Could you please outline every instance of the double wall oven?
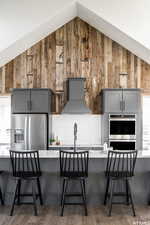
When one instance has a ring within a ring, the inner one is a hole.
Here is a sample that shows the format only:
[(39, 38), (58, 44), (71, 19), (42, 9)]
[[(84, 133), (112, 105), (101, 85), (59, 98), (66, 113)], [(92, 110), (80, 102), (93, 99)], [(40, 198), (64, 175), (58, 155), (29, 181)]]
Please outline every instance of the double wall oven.
[(136, 149), (136, 114), (114, 114), (109, 114), (109, 145), (111, 148), (112, 146), (114, 150), (132, 150)]

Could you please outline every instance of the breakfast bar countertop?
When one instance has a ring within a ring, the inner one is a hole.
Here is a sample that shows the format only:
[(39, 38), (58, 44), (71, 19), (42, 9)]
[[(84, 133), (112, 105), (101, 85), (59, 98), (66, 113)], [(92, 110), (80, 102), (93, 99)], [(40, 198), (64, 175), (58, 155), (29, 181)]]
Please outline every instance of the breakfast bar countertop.
[[(40, 158), (59, 158), (59, 150), (39, 150), (39, 154)], [(89, 150), (89, 158), (107, 158), (108, 151), (109, 149), (107, 151), (101, 150)], [(0, 152), (0, 158), (9, 158), (9, 147), (4, 147), (4, 149), (1, 145)], [(150, 158), (150, 150), (139, 150), (138, 153), (138, 158)], [(61, 149), (66, 149), (65, 147)], [(82, 147), (81, 150), (83, 150)], [(92, 149), (90, 148), (88, 148), (88, 149)], [(86, 147), (87, 149), (87, 145)], [(59, 147), (60, 149), (60, 146)]]

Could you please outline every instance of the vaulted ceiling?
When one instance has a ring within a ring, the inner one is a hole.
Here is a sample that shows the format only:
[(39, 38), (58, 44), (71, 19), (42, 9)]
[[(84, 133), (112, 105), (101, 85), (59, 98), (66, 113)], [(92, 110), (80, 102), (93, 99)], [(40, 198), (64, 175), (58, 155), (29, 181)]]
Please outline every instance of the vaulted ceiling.
[(150, 63), (150, 12), (150, 0), (125, 0), (127, 1), (116, 0), (60, 0), (51, 1), (53, 0), (15, 0), (11, 1), (7, 0), (1, 0), (0, 3), (0, 67), (2, 66), (33, 45), (40, 40), (77, 16), (96, 28), (112, 39), (120, 44), (148, 63)]

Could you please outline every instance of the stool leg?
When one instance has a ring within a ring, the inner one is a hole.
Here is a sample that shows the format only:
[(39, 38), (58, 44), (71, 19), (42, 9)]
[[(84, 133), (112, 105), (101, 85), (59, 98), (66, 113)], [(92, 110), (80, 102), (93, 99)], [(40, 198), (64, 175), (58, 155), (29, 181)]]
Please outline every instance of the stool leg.
[(35, 187), (35, 183), (32, 179), (32, 194), (33, 198), (34, 210), (34, 215), (37, 216), (37, 212), (36, 199), (36, 192)]
[(61, 205), (62, 207), (63, 196), (65, 185), (65, 179), (63, 179), (62, 189), (61, 200)]
[(85, 200), (86, 202), (86, 190), (85, 179), (83, 179), (83, 187)]
[(65, 201), (65, 197), (67, 190), (68, 182), (68, 178), (67, 180), (65, 179), (64, 178), (65, 182), (64, 185), (64, 189), (62, 193), (62, 205), (61, 212), (61, 216), (63, 216), (64, 208)]
[(134, 206), (132, 195), (130, 184), (128, 179), (127, 178), (127, 183), (129, 190), (129, 194), (131, 202), (132, 209), (133, 213), (133, 216), (136, 216)]
[(129, 204), (129, 190), (128, 186), (127, 179), (125, 180), (126, 186), (126, 202), (128, 206)]
[(20, 202), (20, 196), (21, 184), (21, 180), (19, 178), (18, 183), (17, 193), (18, 191), (17, 196), (18, 194), (17, 199), (17, 203), (19, 206)]
[(0, 189), (0, 196), (1, 204), (4, 205), (3, 194), (2, 196), (1, 186)]
[(40, 180), (41, 179), (37, 178), (37, 182), (38, 192), (40, 200), (40, 204), (43, 205), (43, 202), (41, 188)]
[(15, 189), (13, 195), (13, 201), (10, 213), (10, 216), (14, 215), (13, 214), (15, 202), (17, 194), (18, 184), (18, 180), (17, 180), (15, 185)]
[(82, 179), (80, 181), (82, 193), (82, 197), (84, 205), (85, 211), (85, 216), (87, 216), (87, 210), (86, 199), (85, 186), (85, 181), (86, 180)]
[(112, 207), (112, 203), (114, 190), (114, 180), (111, 179), (110, 181), (111, 185), (110, 192), (110, 198), (109, 207), (109, 211), (108, 216), (111, 216)]
[(106, 205), (107, 201), (108, 193), (110, 180), (111, 179), (107, 178), (107, 181), (105, 194), (104, 201), (104, 205)]

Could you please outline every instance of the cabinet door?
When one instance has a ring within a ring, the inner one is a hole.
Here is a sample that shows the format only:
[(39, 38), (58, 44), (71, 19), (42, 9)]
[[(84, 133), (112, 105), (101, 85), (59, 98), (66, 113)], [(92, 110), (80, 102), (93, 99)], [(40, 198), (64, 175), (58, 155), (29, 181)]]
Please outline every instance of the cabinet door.
[(21, 89), (23, 90), (19, 89), (17, 90), (13, 90), (11, 98), (11, 107), (12, 113), (26, 113), (30, 112), (30, 92), (29, 90)]
[(103, 112), (107, 112), (111, 113), (122, 112), (122, 90), (104, 90), (103, 95)]
[(128, 113), (137, 112), (140, 110), (140, 91), (136, 90), (123, 90), (123, 111)]
[(44, 89), (33, 89), (35, 90), (31, 90), (31, 112), (34, 113), (49, 113), (50, 111), (50, 100), (51, 102), (50, 95), (50, 91), (48, 89), (42, 90)]

